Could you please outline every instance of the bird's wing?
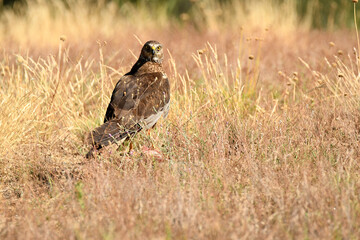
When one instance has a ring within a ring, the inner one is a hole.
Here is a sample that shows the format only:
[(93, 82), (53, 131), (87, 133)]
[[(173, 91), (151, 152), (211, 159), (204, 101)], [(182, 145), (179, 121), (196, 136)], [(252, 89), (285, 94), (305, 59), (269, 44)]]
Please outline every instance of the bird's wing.
[(143, 128), (148, 129), (155, 125), (155, 124), (164, 112), (168, 111), (170, 95), (170, 89), (169, 82), (166, 76), (160, 72), (154, 73), (146, 73), (139, 76), (128, 75), (121, 78), (115, 87), (111, 99), (105, 118), (105, 123), (99, 127), (95, 129), (89, 134), (88, 141), (94, 145), (99, 145), (104, 146), (127, 137), (139, 131)]
[[(121, 77), (119, 81), (117, 83), (112, 93), (111, 99), (106, 112), (104, 120), (104, 123), (112, 119), (116, 118), (116, 109), (117, 111), (122, 110), (126, 111), (134, 107), (135, 103), (134, 104), (134, 100), (131, 96), (131, 93), (135, 92), (136, 87), (136, 78), (132, 75), (126, 75), (122, 77)], [(117, 113), (118, 116), (120, 114), (118, 113)]]
[(137, 121), (143, 128), (148, 129), (154, 126), (159, 119), (167, 110), (169, 106), (170, 94), (170, 87), (168, 79), (165, 74), (159, 73), (151, 73), (143, 75), (143, 80), (147, 83), (143, 90), (143, 94), (139, 96), (137, 106), (136, 106), (134, 115), (138, 116), (137, 117)]

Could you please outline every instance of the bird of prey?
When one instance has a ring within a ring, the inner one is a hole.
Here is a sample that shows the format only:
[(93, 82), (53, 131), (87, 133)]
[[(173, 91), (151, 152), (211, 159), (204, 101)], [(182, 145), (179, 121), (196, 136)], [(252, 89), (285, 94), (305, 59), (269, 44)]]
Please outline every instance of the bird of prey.
[(129, 72), (120, 78), (115, 87), (112, 93), (111, 99), (105, 115), (104, 123), (89, 133), (86, 141), (93, 146), (86, 156), (87, 158), (92, 157), (94, 149), (99, 149), (112, 143), (116, 143), (122, 140), (127, 139), (143, 129), (148, 129), (153, 128), (161, 116), (166, 117), (169, 111), (170, 97), (170, 85), (167, 76), (162, 67), (163, 55), (163, 47), (158, 41), (147, 41), (144, 45), (141, 51), (140, 56)]

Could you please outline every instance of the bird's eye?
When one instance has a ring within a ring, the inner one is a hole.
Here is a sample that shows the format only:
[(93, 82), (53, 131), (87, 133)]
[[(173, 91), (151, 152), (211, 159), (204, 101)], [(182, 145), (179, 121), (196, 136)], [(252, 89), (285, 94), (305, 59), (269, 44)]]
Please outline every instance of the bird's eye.
[(158, 51), (160, 51), (161, 47), (159, 46), (155, 49)]

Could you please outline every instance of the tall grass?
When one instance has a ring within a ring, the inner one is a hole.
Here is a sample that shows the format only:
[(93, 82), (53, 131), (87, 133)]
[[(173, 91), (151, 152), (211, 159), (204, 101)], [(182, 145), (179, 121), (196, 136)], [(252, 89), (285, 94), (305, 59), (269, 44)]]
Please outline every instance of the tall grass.
[[(308, 69), (312, 71), (313, 75), (320, 84), (318, 87), (320, 88), (324, 87), (331, 93), (331, 97), (335, 104), (340, 104), (342, 107), (349, 108), (353, 114), (357, 116), (359, 109), (360, 105), (359, 92), (360, 89), (359, 80), (360, 75), (359, 56), (360, 45), (357, 24), (357, 16), (356, 11), (357, 1), (353, 1), (353, 8), (354, 6), (353, 14), (355, 29), (355, 33), (356, 37), (357, 45), (353, 47), (352, 52), (347, 54), (344, 59), (342, 56), (343, 54), (342, 52), (338, 52), (338, 56), (334, 56), (332, 59), (324, 58), (328, 68), (327, 73), (323, 73), (315, 71), (310, 67), (307, 63), (303, 62)], [(320, 94), (328, 95), (328, 92), (323, 93), (320, 90)]]

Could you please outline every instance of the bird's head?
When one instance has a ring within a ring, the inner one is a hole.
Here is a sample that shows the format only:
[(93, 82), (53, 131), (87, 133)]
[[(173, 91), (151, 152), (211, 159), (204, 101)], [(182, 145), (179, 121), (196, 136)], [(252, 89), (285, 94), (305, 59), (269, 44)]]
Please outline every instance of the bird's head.
[(141, 51), (140, 58), (142, 58), (147, 61), (152, 61), (157, 63), (161, 63), (163, 60), (163, 49), (162, 44), (156, 41), (149, 41), (145, 43)]

